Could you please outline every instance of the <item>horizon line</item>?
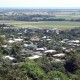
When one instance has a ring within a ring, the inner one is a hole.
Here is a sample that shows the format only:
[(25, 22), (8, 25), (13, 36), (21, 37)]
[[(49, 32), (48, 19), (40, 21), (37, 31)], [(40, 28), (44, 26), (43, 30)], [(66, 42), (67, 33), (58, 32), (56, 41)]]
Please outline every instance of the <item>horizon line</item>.
[(80, 9), (80, 7), (0, 7), (0, 9)]

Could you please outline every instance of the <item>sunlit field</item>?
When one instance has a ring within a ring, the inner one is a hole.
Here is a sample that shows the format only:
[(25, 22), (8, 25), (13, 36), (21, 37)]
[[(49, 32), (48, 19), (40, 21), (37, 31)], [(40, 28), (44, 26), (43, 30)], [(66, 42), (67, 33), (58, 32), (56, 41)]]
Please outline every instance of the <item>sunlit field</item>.
[(26, 27), (27, 29), (27, 27), (34, 28), (55, 28), (68, 29), (79, 27), (80, 27), (80, 22), (76, 22), (66, 21), (43, 21), (35, 22), (21, 21), (10, 21), (6, 20), (4, 21), (0, 21), (0, 24), (4, 24), (2, 23), (12, 25), (15, 27), (22, 27), (22, 28)]

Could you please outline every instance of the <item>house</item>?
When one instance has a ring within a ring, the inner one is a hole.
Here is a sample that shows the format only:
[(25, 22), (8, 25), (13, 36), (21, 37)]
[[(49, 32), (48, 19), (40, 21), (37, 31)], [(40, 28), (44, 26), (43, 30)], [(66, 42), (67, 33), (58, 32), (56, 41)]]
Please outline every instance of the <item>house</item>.
[(47, 55), (49, 57), (56, 53), (58, 51), (54, 50), (46, 50), (45, 52), (44, 50), (44, 55)]
[(65, 51), (66, 47), (61, 47), (63, 51), (64, 49)]
[(70, 40), (67, 42), (72, 43), (79, 43), (80, 41), (78, 40)]
[(58, 54), (54, 54), (53, 57), (58, 58), (64, 58), (65, 56), (65, 54), (64, 53), (60, 53)]
[(16, 41), (12, 40), (7, 41), (10, 43), (14, 43)]
[(39, 41), (40, 40), (37, 36), (33, 36), (33, 38), (32, 36), (30, 40), (33, 41)]
[(35, 50), (37, 47), (38, 46), (34, 44), (30, 44), (30, 46), (29, 44), (27, 48), (31, 50)]
[(7, 48), (9, 46), (7, 45), (2, 45), (2, 47)]
[(10, 56), (3, 56), (3, 59), (8, 59), (13, 60), (16, 59)]
[(27, 58), (32, 59), (36, 59), (42, 57), (38, 55), (34, 55), (30, 57)]
[(72, 48), (68, 48), (70, 49), (65, 49), (65, 52), (68, 53), (72, 51), (76, 51)]
[(56, 50), (47, 50), (45, 51), (43, 52), (45, 53), (56, 53)]
[(58, 59), (54, 58), (54, 62), (59, 62), (63, 63), (65, 60)]
[(18, 33), (18, 35), (22, 35), (22, 33)]
[(44, 39), (45, 39), (48, 37), (46, 36), (41, 37)]
[(18, 38), (13, 40), (16, 42), (20, 42), (24, 40), (23, 39)]
[(42, 48), (36, 48), (36, 51), (45, 51), (46, 49), (46, 47)]
[(23, 44), (24, 47), (28, 47), (30, 45), (28, 44)]
[(38, 46), (32, 43), (30, 44), (26, 44), (22, 45), (24, 46), (24, 48), (32, 50), (35, 50), (37, 47)]
[(38, 51), (37, 51), (32, 54), (42, 56), (44, 54), (42, 52)]
[(15, 39), (12, 40), (11, 38), (8, 42), (11, 43), (20, 42), (24, 40), (22, 39), (17, 39), (19, 38)]
[(22, 48), (21, 53), (25, 54), (29, 52), (28, 51), (24, 49), (23, 50)]
[(50, 38), (46, 39), (47, 41), (51, 41), (53, 39), (48, 39)]

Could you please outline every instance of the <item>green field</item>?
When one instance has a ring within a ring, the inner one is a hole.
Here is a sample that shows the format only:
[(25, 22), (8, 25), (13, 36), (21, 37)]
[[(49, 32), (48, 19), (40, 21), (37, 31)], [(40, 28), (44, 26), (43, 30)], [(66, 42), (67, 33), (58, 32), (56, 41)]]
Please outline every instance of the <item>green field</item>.
[(73, 28), (80, 27), (80, 22), (76, 22), (64, 21), (43, 21), (37, 22), (33, 22), (19, 21), (0, 21), (0, 23), (9, 24), (14, 26), (15, 27), (23, 27), (24, 29), (24, 27), (37, 28), (56, 28), (69, 29)]

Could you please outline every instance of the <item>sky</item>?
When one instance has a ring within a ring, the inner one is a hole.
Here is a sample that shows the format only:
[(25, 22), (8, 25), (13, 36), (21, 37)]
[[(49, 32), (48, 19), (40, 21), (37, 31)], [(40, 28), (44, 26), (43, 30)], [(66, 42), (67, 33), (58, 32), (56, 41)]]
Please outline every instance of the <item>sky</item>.
[(10, 7), (15, 8), (17, 7), (20, 8), (18, 7), (23, 8), (80, 8), (80, 0), (0, 0), (0, 8), (3, 7), (8, 7), (12, 8)]

